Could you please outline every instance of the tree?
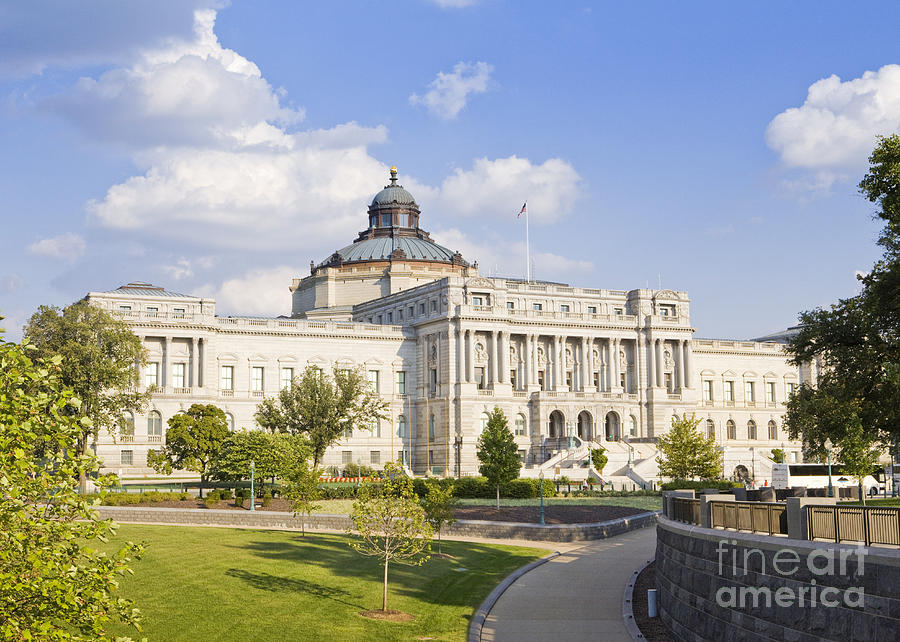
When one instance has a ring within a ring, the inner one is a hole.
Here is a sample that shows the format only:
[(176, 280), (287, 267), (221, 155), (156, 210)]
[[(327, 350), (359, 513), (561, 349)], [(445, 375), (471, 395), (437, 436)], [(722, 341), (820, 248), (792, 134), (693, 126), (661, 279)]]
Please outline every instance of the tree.
[(81, 401), (64, 384), (63, 359), (59, 354), (42, 360), (26, 338), (20, 346), (0, 339), (0, 539), (0, 638), (7, 640), (111, 640), (104, 630), (110, 622), (117, 620), (139, 627), (139, 614), (131, 601), (116, 596), (119, 578), (129, 572), (128, 563), (140, 554), (141, 547), (129, 542), (110, 555), (92, 550), (91, 545), (116, 533), (116, 524), (99, 518), (92, 503), (77, 492), (77, 479), (97, 473), (100, 464), (94, 456), (83, 454), (79, 448), (85, 432), (91, 430), (90, 419), (84, 415)]
[(442, 556), (441, 543), (441, 533), (443, 526), (452, 524), (457, 521), (454, 515), (454, 511), (460, 501), (453, 495), (453, 486), (449, 484), (443, 484), (436, 479), (430, 478), (425, 480), (427, 493), (420, 501), (425, 512), (426, 519), (438, 536), (438, 554)]
[(347, 532), (357, 536), (350, 541), (350, 546), (363, 555), (376, 557), (383, 562), (383, 596), (382, 611), (387, 611), (388, 575), (390, 562), (419, 566), (429, 559), (432, 530), (424, 511), (414, 495), (411, 481), (404, 475), (400, 466), (390, 462), (385, 465), (386, 480), (380, 486), (365, 484), (360, 487), (359, 497), (354, 504), (350, 517), (351, 525)]
[[(83, 455), (103, 428), (114, 436), (126, 410), (141, 411), (151, 396), (151, 391), (136, 392), (140, 381), (139, 368), (145, 364), (146, 352), (140, 340), (125, 322), (106, 311), (85, 301), (80, 301), (61, 310), (55, 307), (41, 306), (31, 318), (25, 329), (25, 336), (36, 349), (36, 357), (47, 359), (53, 355), (61, 355), (65, 367), (60, 375), (61, 385), (72, 390), (81, 401), (79, 416), (91, 419), (82, 426), (76, 445), (77, 452)], [(83, 491), (86, 479), (81, 479)]]
[(770, 459), (775, 463), (785, 463), (785, 451), (780, 448), (772, 449)]
[(875, 444), (871, 436), (867, 435), (858, 417), (849, 426), (843, 441), (838, 444), (839, 448), (838, 459), (842, 465), (844, 473), (856, 479), (860, 492), (860, 498), (865, 506), (865, 491), (863, 487), (863, 480), (867, 475), (871, 475), (879, 458), (880, 450)]
[(294, 516), (301, 515), (301, 521), (302, 535), (305, 536), (305, 520), (302, 516), (308, 518), (313, 511), (319, 509), (320, 505), (314, 504), (322, 495), (319, 485), (319, 479), (322, 473), (321, 469), (308, 466), (305, 460), (296, 464), (286, 478), (284, 494), (290, 501)]
[(608, 456), (604, 455), (607, 449), (601, 446), (590, 450), (591, 461), (594, 468), (598, 474), (602, 474), (603, 469), (608, 462)]
[(479, 471), (490, 483), (496, 487), (497, 509), (500, 509), (500, 486), (517, 478), (521, 467), (521, 463), (518, 456), (518, 449), (504, 413), (499, 407), (495, 407), (489, 417), (487, 425), (477, 441), (477, 455), (480, 462)]
[(148, 464), (157, 471), (170, 475), (173, 469), (191, 470), (200, 473), (200, 498), (210, 474), (212, 464), (222, 448), (224, 442), (229, 435), (225, 413), (215, 405), (192, 404), (186, 412), (175, 415), (168, 420), (169, 427), (166, 434), (166, 441), (163, 451), (148, 451)]
[(826, 309), (820, 308), (800, 314), (801, 328), (786, 349), (797, 366), (817, 365), (818, 376), (813, 385), (805, 384), (789, 400), (785, 424), (792, 439), (802, 439), (807, 457), (825, 458), (824, 443), (828, 438), (838, 445), (844, 441), (851, 426), (855, 426), (858, 420), (867, 439), (873, 443), (888, 445), (900, 438), (900, 290), (900, 136), (880, 137), (869, 159), (869, 170), (858, 186), (865, 199), (878, 205), (875, 216), (885, 222), (878, 243), (884, 250), (882, 257), (861, 280), (861, 291), (857, 296), (839, 301)]
[(327, 449), (338, 441), (343, 435), (357, 427), (370, 427), (379, 419), (385, 419), (387, 404), (372, 388), (362, 371), (334, 369), (330, 376), (315, 366), (309, 366), (292, 384), (281, 390), (277, 398), (264, 400), (259, 406), (255, 416), (258, 424), (271, 431), (307, 436), (312, 449), (314, 467), (318, 465)]
[(680, 419), (673, 417), (670, 430), (659, 437), (657, 446), (662, 455), (657, 459), (661, 476), (677, 479), (712, 479), (720, 477), (723, 471), (723, 459), (721, 450), (717, 447), (714, 437), (701, 434), (697, 429), (700, 422), (693, 413), (690, 417), (684, 416)]
[(244, 480), (250, 478), (250, 462), (254, 462), (256, 476), (262, 479), (269, 478), (274, 483), (276, 478), (286, 478), (296, 466), (309, 458), (310, 450), (305, 438), (281, 433), (274, 434), (261, 431), (242, 431), (228, 434), (212, 463), (210, 475), (220, 480)]

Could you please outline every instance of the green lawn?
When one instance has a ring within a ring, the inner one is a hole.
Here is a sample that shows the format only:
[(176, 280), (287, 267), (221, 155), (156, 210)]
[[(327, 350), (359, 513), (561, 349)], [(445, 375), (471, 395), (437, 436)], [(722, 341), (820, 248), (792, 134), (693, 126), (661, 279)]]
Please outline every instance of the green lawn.
[[(417, 639), (464, 640), (471, 615), (488, 593), (512, 570), (547, 554), (547, 550), (444, 541), (443, 550), (455, 559), (431, 559), (423, 567), (392, 566), (388, 607), (412, 614), (416, 620), (403, 624), (376, 621), (359, 616), (360, 611), (381, 608), (381, 568), (376, 560), (359, 555), (347, 545), (347, 535), (309, 534), (304, 538), (295, 532), (168, 526), (122, 525), (116, 539), (147, 542), (145, 558), (133, 564), (134, 575), (122, 580), (122, 594), (134, 600), (144, 615), (143, 631), (149, 640), (412, 640)], [(138, 638), (139, 634), (122, 626), (113, 632)]]
[[(661, 510), (661, 496), (626, 496), (625, 497), (577, 498), (556, 497), (543, 499), (545, 506), (552, 505), (608, 505), (633, 507), (650, 511)], [(330, 514), (350, 514), (354, 499), (341, 499), (339, 500), (322, 500), (317, 503), (322, 507), (314, 512)], [(507, 499), (501, 498), (501, 506), (535, 506), (539, 504), (540, 499)], [(497, 501), (493, 499), (460, 499), (460, 506), (494, 506)]]
[[(881, 498), (866, 499), (866, 506), (900, 507), (900, 498)], [(856, 501), (854, 502), (841, 502), (840, 505), (862, 505), (861, 502)]]

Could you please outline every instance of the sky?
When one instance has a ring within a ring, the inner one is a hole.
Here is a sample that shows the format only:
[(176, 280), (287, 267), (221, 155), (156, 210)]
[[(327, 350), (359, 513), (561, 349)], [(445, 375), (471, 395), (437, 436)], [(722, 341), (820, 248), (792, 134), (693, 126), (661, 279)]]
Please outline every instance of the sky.
[(879, 256), (874, 207), (857, 193), (875, 138), (900, 130), (900, 6), (893, 3), (533, 2), (514, 0), (398, 0), (392, 3), (174, 0), (36, 0), (0, 5), (0, 308), (8, 339), (19, 339), (22, 326), (39, 305), (67, 305), (91, 291), (105, 291), (139, 279), (180, 292), (216, 297), (218, 314), (289, 314), (289, 284), (366, 228), (366, 207), (396, 163), (400, 180), (422, 208), (421, 225), (441, 244), (460, 252), (486, 275), (522, 277), (525, 272), (525, 222), (515, 216), (527, 200), (534, 277), (583, 287), (621, 289), (660, 287), (689, 292), (696, 337), (753, 338), (793, 325), (799, 313), (858, 293), (858, 280)]

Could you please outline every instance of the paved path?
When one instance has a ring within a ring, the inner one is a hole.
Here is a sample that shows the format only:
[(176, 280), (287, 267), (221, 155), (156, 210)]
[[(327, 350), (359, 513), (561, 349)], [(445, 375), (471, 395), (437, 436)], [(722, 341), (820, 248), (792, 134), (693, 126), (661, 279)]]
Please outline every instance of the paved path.
[(606, 642), (631, 641), (622, 619), (622, 598), (627, 580), (638, 567), (655, 555), (656, 528), (645, 528), (608, 539), (590, 542), (568, 551), (524, 575), (505, 591), (489, 614), (482, 632), (482, 642), (569, 641), (592, 640)]

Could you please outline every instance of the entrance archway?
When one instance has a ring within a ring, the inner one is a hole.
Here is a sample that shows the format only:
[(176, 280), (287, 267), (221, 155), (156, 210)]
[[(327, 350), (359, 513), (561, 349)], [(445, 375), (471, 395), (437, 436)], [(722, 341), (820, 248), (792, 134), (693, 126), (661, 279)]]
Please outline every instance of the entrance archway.
[(618, 414), (612, 411), (606, 414), (605, 423), (606, 441), (618, 441), (620, 438), (620, 422)]
[(558, 410), (554, 410), (549, 416), (548, 429), (548, 434), (550, 438), (561, 438), (565, 436), (565, 417), (562, 412)]
[(583, 440), (590, 441), (593, 439), (593, 422), (591, 414), (585, 410), (580, 412), (577, 418), (577, 436)]
[(746, 466), (740, 464), (735, 467), (733, 475), (734, 481), (745, 482), (745, 483), (750, 481), (750, 473)]

